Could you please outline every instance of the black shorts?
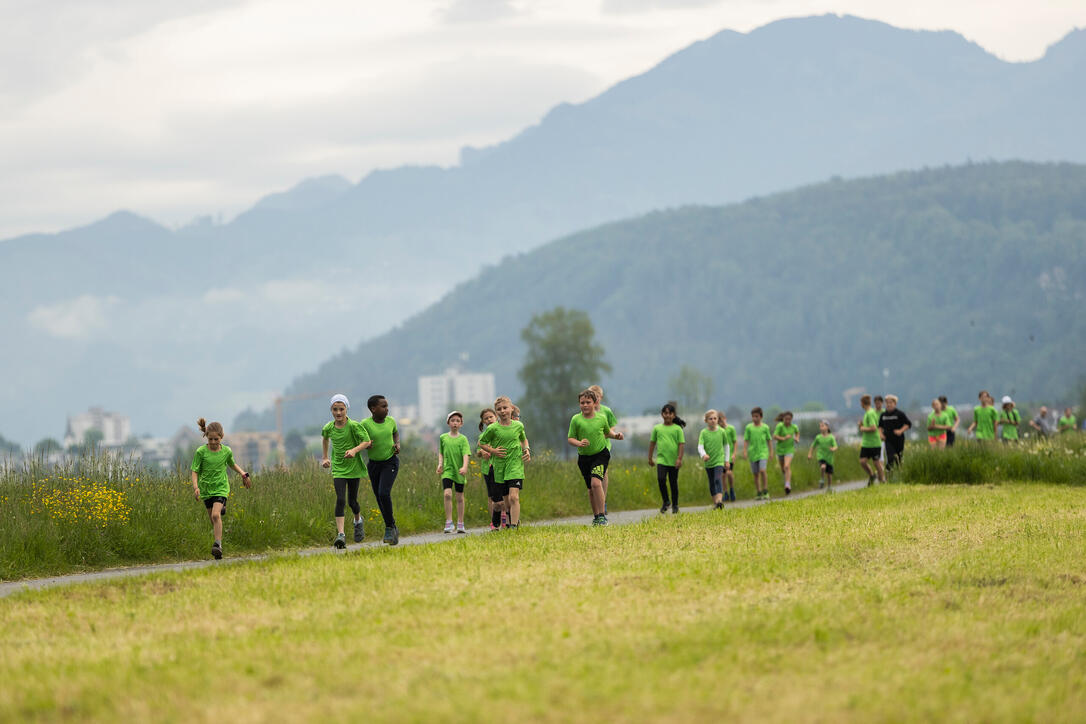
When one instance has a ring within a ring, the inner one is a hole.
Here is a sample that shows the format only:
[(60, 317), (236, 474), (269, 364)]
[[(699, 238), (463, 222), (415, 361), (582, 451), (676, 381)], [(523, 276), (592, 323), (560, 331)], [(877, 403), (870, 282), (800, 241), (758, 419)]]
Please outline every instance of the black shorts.
[(510, 480), (506, 480), (502, 484), (506, 489), (506, 494), (508, 494), (510, 489), (516, 488), (517, 490), (522, 489), (523, 485), (523, 479), (514, 479)]
[(504, 483), (488, 482), (488, 494), (492, 502), (499, 503), (508, 495), (508, 485)]
[(610, 461), (610, 451), (604, 449), (592, 455), (579, 455), (577, 462), (579, 470), (587, 487), (591, 490), (591, 484), (592, 478), (596, 478), (602, 482)]
[(859, 455), (860, 459), (880, 460), (881, 456), (881, 446), (876, 446), (874, 447), (861, 447)]
[(227, 501), (227, 497), (221, 496), (211, 496), (203, 500), (206, 509), (211, 510), (214, 503), (218, 502), (222, 504), (221, 514), (225, 512)]
[(834, 469), (833, 464), (827, 462), (823, 460), (819, 460), (818, 462), (820, 466), (826, 473), (831, 475), (834, 473)]
[(946, 432), (947, 436), (946, 440), (946, 444), (948, 447), (953, 445), (955, 441), (956, 436), (954, 430), (947, 430)]
[(465, 484), (456, 482), (453, 480), (446, 478), (442, 478), (443, 489), (446, 490), (451, 489), (455, 487), (456, 492), (463, 493), (465, 488)]

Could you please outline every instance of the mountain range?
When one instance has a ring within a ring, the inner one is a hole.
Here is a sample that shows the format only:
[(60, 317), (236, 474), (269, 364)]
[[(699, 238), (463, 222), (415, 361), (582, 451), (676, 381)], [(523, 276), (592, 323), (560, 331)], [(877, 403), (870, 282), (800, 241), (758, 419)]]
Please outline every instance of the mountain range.
[(64, 415), (98, 403), (131, 415), (136, 431), (165, 432), (199, 414), (227, 418), (244, 407), (264, 404), (294, 376), (392, 329), (486, 267), (575, 231), (651, 211), (690, 204), (723, 204), (827, 179), (992, 159), (1086, 162), (1086, 92), (1086, 31), (1073, 31), (1033, 63), (1006, 63), (952, 32), (909, 31), (854, 17), (823, 16), (779, 21), (745, 34), (724, 31), (678, 52), (644, 74), (628, 79), (583, 104), (556, 106), (536, 125), (493, 147), (463, 150), (459, 164), (451, 168), (409, 167), (373, 172), (356, 184), (335, 176), (305, 181), (289, 191), (269, 196), (225, 225), (205, 219), (172, 231), (127, 211), (60, 234), (23, 236), (0, 243), (0, 267), (8, 269), (0, 325), (16, 343), (0, 363), (5, 380), (0, 408), (20, 411), (0, 422), (0, 434), (22, 441), (61, 433)]

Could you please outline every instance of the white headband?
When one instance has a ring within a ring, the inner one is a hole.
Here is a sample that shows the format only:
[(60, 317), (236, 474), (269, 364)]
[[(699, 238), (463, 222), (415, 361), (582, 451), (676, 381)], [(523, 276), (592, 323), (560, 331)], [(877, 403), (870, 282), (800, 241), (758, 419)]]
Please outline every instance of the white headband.
[(341, 394), (335, 394), (330, 401), (330, 406), (338, 402), (342, 402), (348, 410), (350, 408), (350, 404), (348, 399), (345, 395)]

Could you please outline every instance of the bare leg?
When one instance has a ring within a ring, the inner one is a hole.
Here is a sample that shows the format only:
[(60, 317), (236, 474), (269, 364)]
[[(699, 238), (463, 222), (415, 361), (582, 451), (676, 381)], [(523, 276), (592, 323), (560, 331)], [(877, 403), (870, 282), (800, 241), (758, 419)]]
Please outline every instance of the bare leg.
[(447, 521), (452, 521), (452, 489), (444, 489), (444, 497), (445, 519)]
[(605, 499), (604, 484), (600, 479), (593, 477), (591, 480), (591, 487), (589, 491), (591, 506), (594, 515), (601, 515), (604, 511), (604, 503)]
[(223, 529), (221, 512), (223, 507), (222, 503), (218, 502), (214, 502), (211, 509), (208, 510), (213, 529), (214, 541), (218, 542), (222, 542), (222, 531)]
[(465, 497), (463, 492), (458, 492), (456, 496), (458, 523), (462, 525), (464, 521), (465, 503)]
[(510, 487), (509, 499), (509, 513), (510, 525), (519, 525), (521, 507), (519, 499), (520, 489)]

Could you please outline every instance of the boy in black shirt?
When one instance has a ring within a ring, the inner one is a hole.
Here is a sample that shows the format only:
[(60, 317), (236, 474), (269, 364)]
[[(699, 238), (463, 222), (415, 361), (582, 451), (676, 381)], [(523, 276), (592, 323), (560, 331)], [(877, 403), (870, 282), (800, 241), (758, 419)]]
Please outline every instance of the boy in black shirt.
[(887, 470), (900, 463), (905, 445), (905, 433), (911, 426), (911, 422), (904, 412), (897, 408), (898, 398), (894, 395), (886, 395), (885, 400), (886, 408), (882, 413), (879, 419), (879, 426), (884, 438), (886, 450)]

